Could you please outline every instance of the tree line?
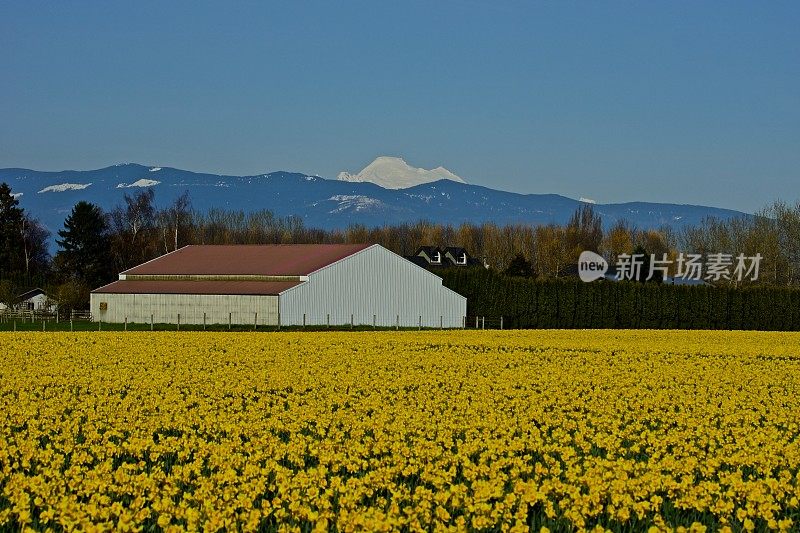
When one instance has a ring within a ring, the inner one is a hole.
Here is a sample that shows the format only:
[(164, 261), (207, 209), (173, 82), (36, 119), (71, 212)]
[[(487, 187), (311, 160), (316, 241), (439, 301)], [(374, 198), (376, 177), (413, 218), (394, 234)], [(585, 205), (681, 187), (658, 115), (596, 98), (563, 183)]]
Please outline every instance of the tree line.
[[(800, 202), (792, 206), (778, 201), (753, 215), (724, 220), (710, 218), (695, 226), (689, 226), (677, 231), (667, 225), (656, 229), (641, 229), (621, 219), (605, 227), (601, 216), (591, 204), (582, 204), (566, 224), (531, 225), (522, 223), (503, 226), (492, 223), (449, 225), (425, 221), (376, 227), (354, 224), (344, 229), (326, 230), (308, 227), (299, 216), (280, 217), (267, 210), (246, 213), (239, 210), (213, 209), (202, 212), (193, 208), (188, 191), (164, 207), (157, 205), (153, 188), (123, 195), (121, 202), (108, 211), (87, 202), (77, 202), (55, 236), (19, 205), (19, 200), (7, 184), (0, 184), (0, 301), (8, 306), (23, 289), (38, 286), (46, 289), (65, 307), (85, 307), (90, 290), (114, 280), (119, 272), (189, 244), (377, 243), (401, 255), (411, 255), (421, 246), (461, 246), (491, 270), (511, 276), (548, 280), (559, 279), (585, 249), (597, 252), (613, 263), (623, 254), (639, 253), (675, 259), (680, 252), (706, 254), (717, 253), (763, 255), (759, 284), (780, 287), (796, 287), (800, 281)], [(51, 258), (47, 241), (54, 237), (58, 250)], [(735, 280), (719, 280), (714, 284), (735, 285)]]
[(467, 298), (469, 325), (473, 316), (502, 317), (505, 328), (582, 329), (696, 329), (800, 331), (800, 290), (766, 285), (745, 287), (700, 285), (674, 285), (667, 283), (609, 282), (584, 283), (575, 279), (532, 279), (510, 276), (484, 269), (452, 269), (441, 272), (443, 284)]

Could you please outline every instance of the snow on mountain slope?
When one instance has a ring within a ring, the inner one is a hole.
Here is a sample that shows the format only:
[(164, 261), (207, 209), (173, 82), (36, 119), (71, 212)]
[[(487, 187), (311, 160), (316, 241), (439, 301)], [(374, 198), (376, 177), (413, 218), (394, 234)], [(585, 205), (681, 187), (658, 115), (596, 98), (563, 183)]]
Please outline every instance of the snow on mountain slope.
[(330, 211), (330, 215), (343, 212), (350, 210), (357, 213), (371, 210), (376, 211), (387, 207), (380, 200), (363, 195), (334, 195), (327, 200), (337, 202), (337, 207)]
[(337, 180), (351, 182), (369, 182), (374, 183), (386, 189), (402, 189), (440, 180), (445, 179), (460, 183), (466, 183), (465, 180), (446, 169), (440, 166), (430, 170), (411, 166), (400, 157), (380, 156), (357, 174), (351, 174), (347, 172), (340, 172)]
[(129, 184), (119, 183), (116, 188), (120, 188), (151, 187), (157, 185), (161, 183), (160, 181), (147, 179), (143, 178)]
[(38, 191), (38, 193), (55, 192), (76, 191), (85, 189), (92, 185), (92, 183), (83, 184), (77, 183), (60, 183), (62, 184), (51, 185), (44, 188)]

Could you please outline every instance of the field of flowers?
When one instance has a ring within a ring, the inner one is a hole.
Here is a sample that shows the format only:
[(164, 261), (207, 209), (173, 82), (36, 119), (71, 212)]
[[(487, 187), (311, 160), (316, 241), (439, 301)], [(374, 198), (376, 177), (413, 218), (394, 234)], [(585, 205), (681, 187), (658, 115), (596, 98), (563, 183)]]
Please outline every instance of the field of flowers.
[(441, 530), (658, 531), (681, 527), (690, 530), (797, 530), (800, 525), (800, 335), (783, 333), (642, 331), (563, 331), (291, 333), (0, 333), (0, 529), (231, 530)]

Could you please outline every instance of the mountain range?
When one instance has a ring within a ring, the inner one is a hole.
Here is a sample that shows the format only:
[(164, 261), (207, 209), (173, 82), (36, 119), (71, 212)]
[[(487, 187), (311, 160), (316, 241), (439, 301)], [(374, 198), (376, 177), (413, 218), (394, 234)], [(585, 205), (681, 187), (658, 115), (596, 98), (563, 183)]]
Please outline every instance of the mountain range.
[[(297, 215), (309, 226), (330, 229), (356, 224), (371, 226), (426, 220), (446, 224), (493, 222), (499, 224), (516, 223), (541, 224), (566, 222), (582, 201), (555, 194), (518, 194), (465, 183), (461, 178), (441, 167), (429, 171), (412, 167), (400, 159), (383, 157), (378, 159), (357, 175), (340, 176), (335, 180), (293, 172), (277, 172), (248, 176), (232, 176), (192, 172), (175, 168), (129, 164), (121, 164), (96, 170), (47, 172), (16, 168), (0, 169), (0, 182), (8, 183), (26, 211), (39, 218), (52, 233), (63, 227), (63, 221), (76, 202), (83, 200), (95, 203), (107, 210), (122, 202), (124, 194), (150, 187), (154, 189), (158, 206), (166, 206), (185, 191), (189, 192), (194, 208), (203, 211), (213, 208), (249, 211), (269, 209), (279, 216)], [(677, 229), (688, 224), (696, 224), (709, 215), (722, 219), (747, 215), (737, 211), (712, 207), (663, 203), (631, 202), (593, 205), (607, 227), (622, 218), (643, 229), (668, 225)], [(416, 181), (421, 183), (405, 186)]]

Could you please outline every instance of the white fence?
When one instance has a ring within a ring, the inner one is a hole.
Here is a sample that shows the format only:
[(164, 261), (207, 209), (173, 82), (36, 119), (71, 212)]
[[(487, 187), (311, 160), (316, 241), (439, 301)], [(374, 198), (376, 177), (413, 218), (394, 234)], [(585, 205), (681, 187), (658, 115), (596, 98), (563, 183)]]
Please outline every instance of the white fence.
[[(148, 324), (152, 330), (158, 325), (168, 324), (173, 325), (179, 330), (188, 326), (194, 329), (198, 326), (217, 330), (250, 327), (255, 330), (260, 329), (279, 329), (288, 327), (294, 329), (393, 329), (504, 329), (504, 317), (469, 316), (450, 316), (428, 317), (396, 314), (392, 320), (379, 320), (378, 314), (373, 314), (370, 321), (356, 320), (356, 314), (342, 315), (327, 313), (323, 316), (319, 315), (303, 314), (301, 323), (295, 324), (283, 324), (279, 313), (276, 317), (270, 315), (265, 319), (255, 311), (249, 323), (241, 320), (241, 314), (236, 321), (232, 312), (228, 314), (228, 320), (224, 323), (210, 320), (212, 314), (195, 311), (190, 315), (202, 317), (198, 322), (187, 322), (184, 315), (176, 313), (174, 317), (162, 317), (158, 321), (153, 313), (146, 322), (129, 320), (126, 316), (122, 322), (127, 330), (127, 324)], [(218, 310), (213, 316), (219, 316)], [(97, 321), (103, 323), (102, 318)]]

